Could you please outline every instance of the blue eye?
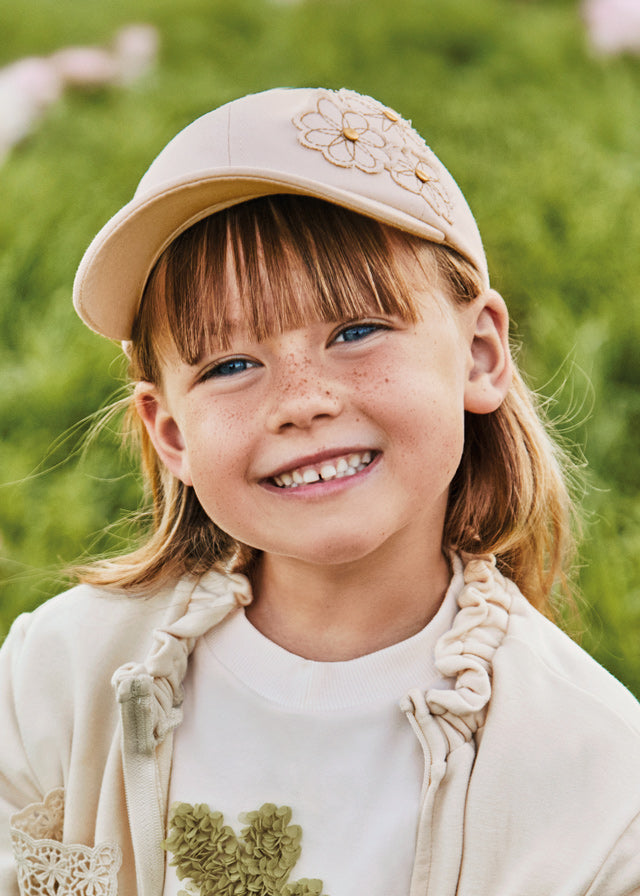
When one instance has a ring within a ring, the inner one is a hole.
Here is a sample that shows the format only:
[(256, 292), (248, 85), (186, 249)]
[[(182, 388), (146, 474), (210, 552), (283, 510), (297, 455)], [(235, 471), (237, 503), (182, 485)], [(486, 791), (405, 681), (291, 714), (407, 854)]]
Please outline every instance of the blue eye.
[(203, 379), (218, 377), (228, 377), (244, 372), (249, 369), (258, 365), (256, 363), (244, 358), (231, 358), (218, 363), (204, 372)]
[(334, 339), (334, 342), (355, 342), (364, 339), (372, 333), (384, 328), (382, 325), (375, 323), (355, 323), (346, 327), (338, 333)]

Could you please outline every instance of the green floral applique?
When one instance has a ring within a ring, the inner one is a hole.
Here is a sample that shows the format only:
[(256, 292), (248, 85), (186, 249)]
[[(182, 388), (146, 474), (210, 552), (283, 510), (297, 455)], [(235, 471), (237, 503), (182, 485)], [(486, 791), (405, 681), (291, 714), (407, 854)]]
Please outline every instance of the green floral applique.
[(238, 838), (232, 828), (224, 823), (223, 813), (211, 811), (207, 805), (179, 803), (172, 807), (169, 820), (169, 835), (162, 846), (173, 855), (169, 863), (176, 867), (176, 875), (186, 885), (178, 896), (322, 896), (323, 884), (321, 880), (301, 879), (291, 883), (286, 882), (300, 855), (302, 831), (298, 825), (291, 825), (292, 810), (286, 806), (278, 807), (270, 803), (264, 804), (259, 810), (243, 813), (238, 819), (245, 825)]

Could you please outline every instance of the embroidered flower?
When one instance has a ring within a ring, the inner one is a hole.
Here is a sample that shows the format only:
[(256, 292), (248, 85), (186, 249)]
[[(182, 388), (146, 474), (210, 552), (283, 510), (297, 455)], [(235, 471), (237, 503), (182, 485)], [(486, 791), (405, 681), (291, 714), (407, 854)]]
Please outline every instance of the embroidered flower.
[(424, 199), (438, 218), (452, 225), (452, 203), (441, 180), (442, 165), (410, 123), (393, 110), (372, 98), (343, 89), (339, 91), (319, 91), (313, 107), (297, 115), (292, 121), (299, 131), (299, 142), (307, 148), (319, 151), (328, 162), (344, 168), (355, 168), (367, 174), (380, 174), (386, 171), (398, 186)]
[(243, 893), (258, 896), (322, 896), (323, 881), (303, 879), (288, 884), (287, 880), (300, 855), (301, 827), (290, 824), (292, 813), (289, 807), (266, 803), (258, 810), (245, 813), (239, 818), (245, 825), (238, 838), (232, 829), (225, 824), (221, 813), (210, 810), (208, 806), (179, 803), (172, 807), (169, 822), (169, 835), (162, 845), (173, 855), (169, 863), (176, 868), (177, 877), (185, 884), (178, 896), (238, 896)]
[(369, 118), (357, 108), (347, 106), (343, 103), (336, 101), (328, 94), (324, 94), (319, 99), (315, 110), (304, 113), (296, 118), (294, 122), (301, 132), (299, 139), (302, 144), (308, 148), (321, 151), (326, 160), (343, 168), (355, 168), (370, 173), (376, 173), (383, 170), (387, 161), (384, 136), (371, 128)]
[(423, 139), (412, 126), (411, 122), (406, 120), (390, 107), (385, 106), (374, 98), (345, 89), (341, 89), (336, 93), (337, 97), (351, 108), (359, 111), (366, 116), (372, 129), (386, 136), (387, 142), (401, 149), (406, 145), (414, 145), (421, 148), (426, 146)]
[(389, 170), (392, 178), (400, 186), (423, 197), (429, 204), (437, 215), (452, 224), (452, 206), (439, 178), (434, 163), (426, 154), (416, 153), (410, 148), (397, 155)]

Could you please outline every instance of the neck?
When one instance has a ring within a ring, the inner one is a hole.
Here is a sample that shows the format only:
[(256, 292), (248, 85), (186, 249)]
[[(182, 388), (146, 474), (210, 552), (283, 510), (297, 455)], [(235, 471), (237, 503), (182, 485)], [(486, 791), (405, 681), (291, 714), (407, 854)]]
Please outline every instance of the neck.
[[(449, 564), (438, 546), (430, 551), (421, 545), (420, 550), (397, 553), (397, 547), (388, 543), (378, 555), (339, 565), (313, 565), (291, 558), (266, 554), (262, 556), (253, 579), (254, 601), (247, 609), (247, 617), (261, 633), (291, 653), (316, 661), (344, 661), (368, 654), (404, 640), (420, 631), (436, 613), (445, 595), (450, 579)], [(398, 555), (403, 557), (402, 565), (398, 563)]]

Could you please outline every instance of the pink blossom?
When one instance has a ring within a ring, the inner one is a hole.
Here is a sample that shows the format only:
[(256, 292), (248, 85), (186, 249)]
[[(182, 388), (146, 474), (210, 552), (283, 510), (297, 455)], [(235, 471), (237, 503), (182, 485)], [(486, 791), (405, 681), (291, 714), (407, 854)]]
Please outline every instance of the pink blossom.
[(64, 88), (100, 89), (112, 85), (128, 85), (144, 75), (156, 61), (159, 43), (158, 33), (151, 25), (131, 25), (117, 32), (112, 49), (92, 47), (70, 47), (62, 49), (47, 57), (30, 57), (15, 62), (0, 70), (0, 164), (12, 147), (32, 132), (50, 106), (60, 98)]
[(593, 48), (598, 52), (605, 54), (614, 54), (624, 52), (640, 53), (640, 0), (583, 0), (582, 12)]
[(0, 70), (0, 161), (14, 145), (26, 137), (33, 129), (48, 107), (61, 97), (63, 86), (60, 76), (45, 59), (30, 57), (11, 64)]
[(117, 61), (110, 52), (96, 48), (71, 47), (54, 53), (50, 58), (51, 63), (59, 73), (66, 85), (71, 87), (94, 88), (108, 85), (115, 82), (119, 73), (119, 67)]
[(155, 63), (159, 47), (159, 36), (157, 31), (153, 26), (145, 25), (132, 25), (121, 29), (116, 36), (114, 44), (114, 51), (119, 67), (119, 83), (127, 84), (131, 83), (143, 76), (150, 70)]

